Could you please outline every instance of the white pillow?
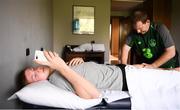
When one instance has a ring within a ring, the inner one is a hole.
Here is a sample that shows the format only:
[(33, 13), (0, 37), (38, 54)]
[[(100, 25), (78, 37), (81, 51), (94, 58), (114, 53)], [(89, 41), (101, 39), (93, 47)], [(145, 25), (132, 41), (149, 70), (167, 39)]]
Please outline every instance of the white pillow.
[(20, 90), (18, 91), (10, 97), (7, 99), (10, 100), (18, 98), (22, 101), (27, 103), (39, 105), (45, 106), (62, 108), (75, 109), (85, 109), (94, 106), (98, 104), (102, 101), (102, 98), (94, 99), (85, 99), (81, 98), (74, 94), (74, 93), (63, 90), (55, 86), (46, 80), (45, 81), (41, 81), (30, 84), (26, 86)]

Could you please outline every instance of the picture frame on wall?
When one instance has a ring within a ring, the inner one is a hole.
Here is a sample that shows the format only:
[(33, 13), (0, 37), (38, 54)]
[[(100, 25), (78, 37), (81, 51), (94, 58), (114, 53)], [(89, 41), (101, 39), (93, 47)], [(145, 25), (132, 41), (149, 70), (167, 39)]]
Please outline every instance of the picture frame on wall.
[(95, 20), (95, 7), (91, 6), (79, 6), (75, 5), (74, 7), (73, 5), (73, 15), (72, 28), (73, 34), (94, 34)]

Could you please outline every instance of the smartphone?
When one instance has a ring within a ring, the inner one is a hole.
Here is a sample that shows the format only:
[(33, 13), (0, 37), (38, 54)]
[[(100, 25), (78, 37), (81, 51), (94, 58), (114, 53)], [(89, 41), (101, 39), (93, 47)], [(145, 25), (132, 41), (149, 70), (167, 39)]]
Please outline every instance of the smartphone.
[(47, 61), (46, 57), (44, 55), (43, 51), (37, 50), (36, 49), (34, 59), (38, 60), (39, 61)]

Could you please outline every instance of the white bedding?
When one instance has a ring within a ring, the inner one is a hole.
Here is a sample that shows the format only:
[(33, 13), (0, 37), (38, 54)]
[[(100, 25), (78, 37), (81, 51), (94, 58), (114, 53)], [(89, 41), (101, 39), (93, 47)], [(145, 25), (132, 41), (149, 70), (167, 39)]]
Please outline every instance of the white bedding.
[(148, 69), (142, 68), (144, 69), (138, 69), (134, 67), (130, 66), (127, 66), (126, 69), (126, 75), (129, 92), (129, 93), (131, 97), (131, 109), (134, 110), (180, 110), (180, 72), (174, 71), (160, 70)]
[(103, 97), (107, 102), (108, 103), (121, 99), (127, 98), (129, 97), (128, 93), (121, 91), (109, 91), (111, 90), (102, 91), (102, 96), (96, 99), (84, 99), (79, 97), (73, 93), (68, 91), (63, 90), (55, 86), (48, 81), (46, 79), (45, 81), (41, 81), (30, 84), (26, 86), (12, 95), (12, 96), (7, 99), (10, 100), (18, 98), (22, 101), (28, 103), (32, 104), (45, 106), (52, 107), (62, 108), (73, 109), (84, 109), (89, 108), (93, 106), (98, 105), (102, 100)]

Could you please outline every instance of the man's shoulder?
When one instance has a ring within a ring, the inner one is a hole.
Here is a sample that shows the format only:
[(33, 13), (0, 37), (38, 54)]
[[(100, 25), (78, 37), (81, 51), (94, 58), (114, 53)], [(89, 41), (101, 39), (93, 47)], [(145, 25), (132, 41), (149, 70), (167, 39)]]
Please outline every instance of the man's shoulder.
[(163, 26), (164, 28), (164, 24), (160, 22), (151, 22), (151, 27), (157, 30), (160, 30)]
[(128, 34), (128, 37), (134, 37), (138, 36), (138, 33), (134, 30), (132, 31)]

